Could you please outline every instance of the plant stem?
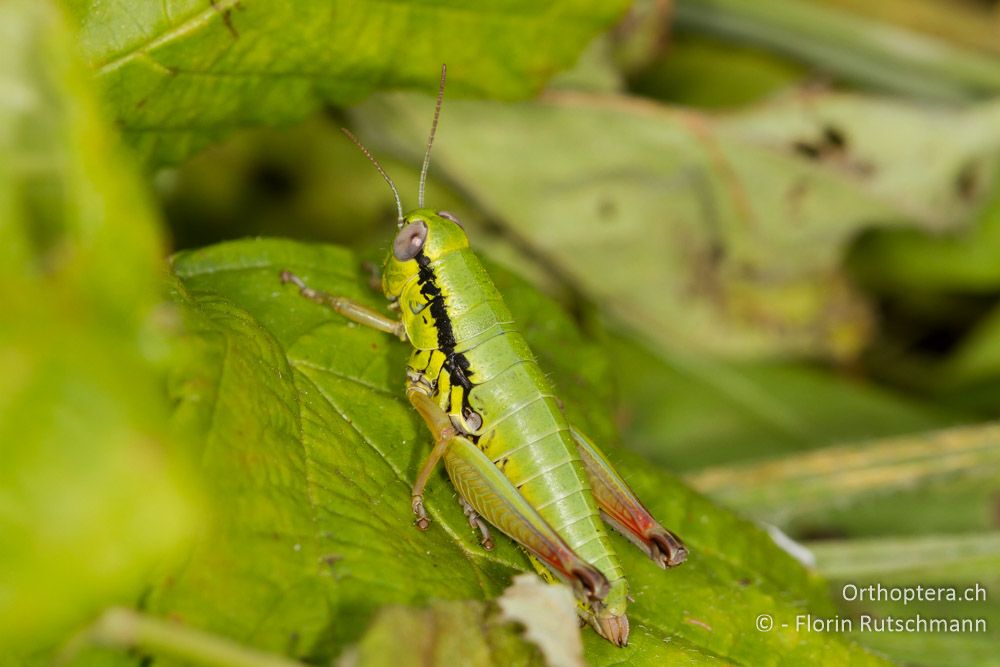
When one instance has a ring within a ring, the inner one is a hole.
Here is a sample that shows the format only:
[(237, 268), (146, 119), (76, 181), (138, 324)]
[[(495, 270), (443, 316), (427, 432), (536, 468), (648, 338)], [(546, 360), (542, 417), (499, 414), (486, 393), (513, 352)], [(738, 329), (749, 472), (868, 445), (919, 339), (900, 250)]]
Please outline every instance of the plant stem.
[[(304, 667), (302, 663), (281, 656), (247, 648), (227, 638), (217, 636), (173, 622), (145, 615), (130, 609), (114, 607), (107, 609), (81, 639), (98, 644), (122, 649), (135, 648), (209, 667)], [(74, 652), (80, 648), (80, 642), (74, 642), (71, 648)]]

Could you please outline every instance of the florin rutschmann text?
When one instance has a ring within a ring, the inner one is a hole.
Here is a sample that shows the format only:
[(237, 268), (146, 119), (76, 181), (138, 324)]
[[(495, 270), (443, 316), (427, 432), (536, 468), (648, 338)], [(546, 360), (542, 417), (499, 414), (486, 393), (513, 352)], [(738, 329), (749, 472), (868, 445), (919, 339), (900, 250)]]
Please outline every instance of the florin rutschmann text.
[[(755, 626), (758, 631), (769, 632), (777, 626), (801, 632), (842, 633), (858, 632), (863, 633), (986, 633), (988, 629), (987, 619), (961, 616), (945, 617), (917, 613), (911, 616), (862, 614), (856, 617), (839, 616), (823, 617), (807, 613), (797, 614), (792, 622), (782, 622), (769, 613), (757, 615)], [(978, 583), (966, 587), (913, 585), (909, 586), (885, 586), (881, 584), (860, 585), (853, 583), (843, 584), (841, 592), (845, 602), (892, 602), (906, 605), (919, 602), (980, 603), (987, 601), (987, 589)]]
[(912, 617), (878, 616), (863, 614), (856, 618), (838, 617), (817, 617), (810, 614), (801, 614), (796, 616), (794, 626), (797, 631), (810, 632), (835, 632), (890, 633), (894, 632), (909, 633), (987, 633), (986, 618), (952, 618), (928, 617), (918, 614)]

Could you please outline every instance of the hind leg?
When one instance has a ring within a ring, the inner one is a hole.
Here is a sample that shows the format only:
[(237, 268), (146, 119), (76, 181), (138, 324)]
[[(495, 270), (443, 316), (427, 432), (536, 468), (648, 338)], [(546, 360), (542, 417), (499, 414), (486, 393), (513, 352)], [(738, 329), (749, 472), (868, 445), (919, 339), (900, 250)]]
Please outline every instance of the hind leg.
[(585, 465), (595, 499), (598, 503), (602, 517), (613, 528), (641, 548), (661, 568), (673, 567), (684, 562), (687, 556), (687, 550), (682, 541), (672, 532), (662, 527), (642, 504), (631, 489), (607, 460), (594, 443), (573, 426), (571, 432)]

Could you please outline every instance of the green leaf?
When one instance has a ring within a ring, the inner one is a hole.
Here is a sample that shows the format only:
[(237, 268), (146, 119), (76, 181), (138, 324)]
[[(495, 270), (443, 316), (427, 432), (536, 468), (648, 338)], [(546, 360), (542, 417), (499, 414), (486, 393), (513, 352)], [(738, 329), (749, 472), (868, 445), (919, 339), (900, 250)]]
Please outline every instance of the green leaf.
[[(961, 224), (986, 193), (955, 187), (965, 169), (980, 174), (995, 169), (999, 105), (989, 104), (965, 113), (930, 111), (900, 103), (841, 95), (802, 96), (733, 116), (710, 116), (631, 97), (552, 91), (538, 102), (504, 106), (486, 102), (453, 101), (445, 108), (433, 167), (573, 286), (661, 351), (755, 357), (788, 354), (849, 358), (856, 355), (871, 331), (870, 311), (840, 267), (848, 243), (863, 229), (874, 224), (949, 229)], [(426, 132), (429, 103), (396, 93), (359, 106), (354, 115), (361, 136), (418, 164)]]
[[(280, 283), (279, 271), (290, 268), (315, 287), (378, 307), (382, 299), (370, 291), (356, 259), (342, 248), (253, 239), (182, 253), (175, 259), (178, 299), (189, 324), (191, 346), (201, 351), (175, 379), (178, 424), (202, 434), (192, 456), (202, 461), (218, 515), (183, 569), (160, 585), (148, 601), (151, 610), (265, 649), (323, 662), (357, 640), (378, 609), (387, 604), (426, 605), (433, 599), (480, 600), (497, 597), (516, 572), (530, 569), (524, 555), (503, 537), (493, 552), (481, 550), (442, 471), (434, 477), (425, 498), (434, 523), (425, 534), (411, 527), (410, 486), (429, 446), (425, 428), (401, 396), (407, 347), (384, 335), (353, 325)], [(670, 656), (698, 663), (765, 664), (780, 655), (790, 660), (877, 663), (874, 658), (830, 636), (796, 632), (793, 625), (764, 634), (753, 629), (756, 615), (765, 612), (787, 620), (806, 609), (829, 611), (821, 582), (775, 545), (765, 533), (705, 500), (670, 476), (615, 450), (607, 411), (607, 362), (597, 345), (584, 339), (555, 304), (508, 274), (496, 272), (497, 283), (565, 401), (572, 420), (582, 424), (603, 443), (652, 510), (687, 540), (693, 555), (684, 566), (668, 573), (657, 569), (623, 539), (613, 538), (633, 587), (633, 641), (625, 654), (588, 630), (584, 643), (590, 664), (660, 664)]]
[(161, 291), (162, 245), (154, 214), (134, 172), (125, 166), (108, 128), (100, 121), (84, 68), (77, 62), (62, 17), (48, 3), (17, 0), (0, 4), (0, 36), (5, 52), (0, 61), (0, 274), (0, 369), (0, 536), (0, 650), (33, 650), (51, 643), (109, 602), (135, 600), (151, 569), (175, 549), (192, 524), (191, 505), (163, 451), (169, 415), (162, 388), (165, 345)]
[(64, 0), (79, 23), (82, 48), (107, 94), (108, 103), (129, 141), (152, 163), (174, 162), (242, 125), (285, 124), (302, 119), (324, 104), (346, 104), (381, 88), (414, 87), (429, 93), (435, 90), (442, 62), (450, 68), (449, 94), (515, 99), (532, 94), (554, 73), (569, 66), (587, 43), (625, 9), (625, 0), (563, 0), (542, 4), (529, 0), (494, 0), (484, 3), (353, 0), (295, 2), (223, 0), (179, 0), (108, 3), (91, 0)]

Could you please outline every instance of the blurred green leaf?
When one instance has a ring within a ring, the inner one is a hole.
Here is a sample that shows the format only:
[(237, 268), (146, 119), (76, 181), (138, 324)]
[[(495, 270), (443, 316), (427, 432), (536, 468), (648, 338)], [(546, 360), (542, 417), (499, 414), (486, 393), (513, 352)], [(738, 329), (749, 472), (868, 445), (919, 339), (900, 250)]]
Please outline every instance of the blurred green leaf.
[[(1000, 287), (1000, 197), (995, 190), (992, 198), (977, 216), (969, 229), (954, 234), (929, 234), (914, 230), (877, 230), (864, 235), (854, 247), (848, 258), (848, 268), (865, 286), (893, 304), (899, 324), (883, 333), (882, 348), (893, 352), (876, 371), (903, 377), (912, 385), (934, 395), (938, 401), (990, 416), (996, 415), (1000, 385), (1000, 320), (995, 305), (995, 295)], [(918, 346), (922, 337), (932, 337), (935, 331), (947, 331), (956, 342), (935, 354)]]
[[(1000, 106), (990, 105), (962, 114), (852, 96), (803, 95), (737, 115), (712, 117), (631, 97), (554, 91), (538, 102), (510, 105), (455, 100), (446, 106), (433, 166), (554, 271), (661, 351), (756, 357), (781, 353), (852, 357), (866, 341), (871, 327), (869, 311), (839, 267), (846, 246), (859, 231), (874, 224), (950, 229), (962, 223), (984, 194), (955, 187), (957, 177), (972, 164), (986, 174), (995, 168)], [(353, 115), (364, 138), (418, 163), (429, 114), (428, 103), (399, 94), (385, 96), (357, 108)]]
[(935, 481), (964, 478), (1000, 480), (1000, 425), (989, 424), (955, 428), (892, 438), (861, 444), (826, 448), (770, 461), (705, 469), (688, 476), (688, 481), (697, 489), (752, 515), (779, 523), (822, 506), (847, 505), (865, 496), (886, 495), (895, 490), (926, 486)]
[[(200, 247), (224, 239), (258, 235), (275, 235), (363, 246), (370, 240), (382, 243), (396, 209), (383, 179), (371, 179), (372, 167), (362, 153), (342, 134), (338, 120), (323, 114), (290, 128), (260, 128), (239, 132), (186, 161), (181, 167), (161, 170), (154, 179), (178, 248)], [(418, 170), (383, 157), (381, 161), (401, 190), (416, 191)]]
[(975, 212), (969, 225), (951, 233), (931, 232), (926, 230), (876, 229), (863, 236), (854, 247), (849, 258), (851, 272), (869, 288), (884, 293), (964, 291), (975, 293), (992, 293), (1000, 284), (1000, 266), (996, 261), (1000, 248), (1000, 193), (997, 188), (996, 173), (991, 181), (989, 172), (972, 160), (964, 170), (956, 171), (955, 190), (971, 193), (986, 192), (992, 193), (982, 209)]
[[(821, 491), (827, 481), (818, 481), (814, 490), (824, 498), (816, 502), (788, 499), (789, 514), (773, 513), (774, 505), (760, 506), (746, 497), (761, 492), (778, 496), (788, 491), (785, 482), (797, 487), (804, 483), (796, 475), (799, 466), (809, 467), (811, 459), (802, 450), (930, 431), (970, 421), (970, 417), (929, 401), (891, 392), (865, 379), (797, 363), (766, 362), (729, 364), (702, 359), (666, 359), (620, 337), (608, 341), (619, 398), (617, 413), (624, 444), (671, 469), (696, 474), (707, 466), (752, 470), (773, 468), (783, 462), (789, 477), (744, 479), (746, 496), (737, 488), (727, 501), (744, 512), (774, 522), (794, 537), (898, 535), (924, 534), (939, 531), (987, 530), (995, 527), (997, 476), (932, 474), (926, 478), (887, 484), (885, 488), (864, 488), (855, 493), (843, 483), (832, 493)], [(829, 456), (831, 480), (837, 473), (837, 456)]]
[(824, 539), (850, 537), (866, 539), (879, 536), (923, 536), (944, 533), (973, 533), (998, 529), (997, 511), (999, 481), (997, 477), (988, 475), (983, 477), (967, 476), (945, 477), (919, 482), (913, 486), (888, 489), (886, 494), (857, 495), (844, 504), (831, 504), (798, 514), (786, 528), (791, 534), (804, 539)]
[(146, 0), (122, 4), (83, 0), (64, 0), (79, 23), (82, 48), (107, 94), (108, 105), (129, 141), (152, 163), (175, 162), (240, 126), (286, 124), (302, 119), (324, 104), (351, 103), (380, 88), (411, 87), (433, 93), (442, 62), (450, 66), (449, 93), (511, 99), (532, 95), (553, 73), (570, 66), (586, 44), (625, 10), (625, 1), (569, 0), (540, 4), (527, 0), (499, 0), (471, 5), (443, 2), (317, 1), (301, 2), (221, 0)]
[(808, 545), (817, 560), (817, 568), (830, 578), (848, 580), (890, 574), (921, 574), (925, 584), (982, 580), (988, 577), (1000, 577), (1000, 531), (973, 535), (941, 535), (901, 538), (882, 538), (863, 540), (820, 542)]
[(708, 33), (769, 48), (821, 68), (842, 78), (878, 89), (936, 100), (953, 102), (995, 96), (1000, 90), (1000, 66), (995, 59), (971, 49), (963, 49), (927, 35), (908, 30), (898, 24), (877, 21), (814, 1), (792, 0), (756, 0), (750, 3), (739, 0), (678, 0), (675, 11), (677, 29)]
[(863, 0), (817, 0), (822, 4), (843, 9), (882, 22), (928, 34), (965, 47), (987, 52), (1000, 53), (1000, 44), (996, 39), (996, 31), (1000, 23), (1000, 17), (993, 2), (952, 2), (948, 0), (884, 0), (874, 3)]
[(619, 393), (618, 421), (627, 445), (677, 472), (795, 454), (803, 450), (857, 440), (923, 431), (960, 422), (963, 417), (932, 404), (894, 393), (862, 379), (799, 363), (772, 361), (729, 363), (698, 357), (658, 354), (619, 336), (608, 343)]
[(669, 49), (664, 55), (630, 77), (630, 89), (636, 94), (682, 105), (703, 108), (737, 108), (760, 100), (802, 83), (809, 72), (801, 65), (756, 48), (743, 46), (726, 41), (681, 33), (672, 39)]
[[(506, 539), (492, 552), (482, 551), (442, 473), (430, 485), (426, 498), (434, 523), (426, 534), (411, 528), (410, 484), (428, 448), (424, 427), (402, 399), (401, 387), (407, 348), (380, 334), (352, 325), (279, 283), (279, 270), (290, 268), (315, 287), (378, 306), (355, 259), (343, 249), (278, 241), (243, 241), (180, 254), (175, 261), (179, 300), (190, 326), (191, 345), (202, 353), (175, 377), (179, 424), (203, 435), (193, 455), (202, 461), (213, 488), (219, 519), (183, 569), (163, 583), (149, 598), (150, 609), (268, 650), (323, 662), (355, 640), (379, 607), (388, 604), (424, 605), (434, 598), (479, 600), (497, 596), (515, 572), (529, 569), (525, 557)], [(688, 564), (666, 574), (621, 539), (614, 539), (633, 587), (633, 640), (627, 655), (658, 665), (671, 656), (703, 663), (723, 659), (751, 665), (780, 656), (803, 660), (876, 661), (834, 638), (781, 628), (768, 635), (752, 629), (755, 615), (766, 609), (790, 617), (803, 608), (828, 609), (820, 583), (757, 529), (706, 501), (669, 476), (628, 458), (620, 467), (661, 520), (682, 534), (693, 551)], [(597, 346), (584, 340), (553, 302), (500, 271), (496, 281), (546, 369), (552, 372), (571, 419), (583, 424), (603, 442), (613, 441), (607, 407), (607, 362)], [(620, 664), (624, 653), (588, 631), (584, 636), (590, 662), (595, 665)]]
[(123, 163), (108, 128), (100, 120), (84, 69), (78, 64), (61, 16), (49, 3), (17, 0), (0, 4), (0, 37), (5, 53), (0, 60), (0, 226), (0, 368), (0, 452), (0, 649), (35, 649), (51, 642), (111, 601), (135, 601), (150, 572), (190, 529), (192, 507), (162, 451), (169, 416), (162, 386), (167, 311), (160, 307), (162, 247), (154, 214), (135, 174)]

